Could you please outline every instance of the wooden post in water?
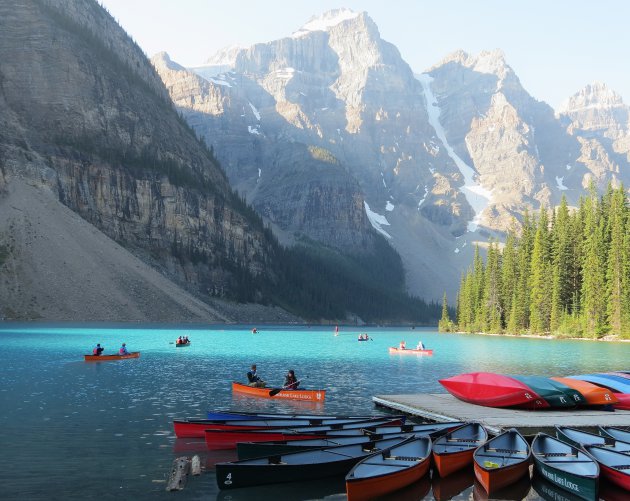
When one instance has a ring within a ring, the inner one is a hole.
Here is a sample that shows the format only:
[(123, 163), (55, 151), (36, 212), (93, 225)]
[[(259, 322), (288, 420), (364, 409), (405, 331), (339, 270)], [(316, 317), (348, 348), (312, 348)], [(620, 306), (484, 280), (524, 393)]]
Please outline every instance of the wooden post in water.
[(193, 476), (197, 476), (201, 474), (201, 464), (199, 455), (195, 455), (192, 457), (191, 466), (191, 472)]
[(187, 457), (181, 457), (174, 460), (170, 476), (166, 487), (166, 491), (182, 490), (185, 486), (190, 467), (190, 463)]

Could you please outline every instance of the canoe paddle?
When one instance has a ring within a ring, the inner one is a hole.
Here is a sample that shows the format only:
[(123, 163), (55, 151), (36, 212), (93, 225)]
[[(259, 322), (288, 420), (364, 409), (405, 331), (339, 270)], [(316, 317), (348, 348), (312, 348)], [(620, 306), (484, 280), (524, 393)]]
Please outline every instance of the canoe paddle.
[[(283, 387), (270, 390), (269, 395), (269, 397), (272, 397), (276, 395), (280, 392), (287, 389), (288, 386), (283, 386)], [(303, 380), (307, 378), (309, 376), (305, 376), (297, 381), (296, 382), (295, 384), (299, 383)]]

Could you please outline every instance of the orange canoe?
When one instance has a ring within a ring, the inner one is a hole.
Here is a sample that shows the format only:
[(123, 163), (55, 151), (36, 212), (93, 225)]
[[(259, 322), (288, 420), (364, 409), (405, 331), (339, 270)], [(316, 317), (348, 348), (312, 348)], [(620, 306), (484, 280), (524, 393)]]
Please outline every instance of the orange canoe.
[(553, 377), (551, 379), (561, 383), (581, 393), (584, 397), (588, 405), (606, 405), (618, 403), (618, 399), (614, 395), (614, 393), (610, 390), (585, 381), (571, 378)]
[(113, 354), (111, 355), (84, 355), (84, 361), (108, 361), (126, 359), (139, 358), (141, 352), (131, 352), (126, 355)]
[(427, 436), (414, 438), (409, 438), (397, 445), (369, 456), (356, 464), (346, 476), (346, 489), (348, 501), (368, 501), (380, 496), (387, 495), (415, 483), (428, 473), (431, 461), (431, 439)]
[[(232, 392), (246, 395), (266, 398), (283, 399), (306, 401), (324, 402), (326, 390), (280, 390), (277, 394), (274, 390), (278, 390), (278, 388), (268, 388), (252, 387), (248, 385), (236, 382), (232, 382)], [(274, 395), (269, 394), (274, 391)]]

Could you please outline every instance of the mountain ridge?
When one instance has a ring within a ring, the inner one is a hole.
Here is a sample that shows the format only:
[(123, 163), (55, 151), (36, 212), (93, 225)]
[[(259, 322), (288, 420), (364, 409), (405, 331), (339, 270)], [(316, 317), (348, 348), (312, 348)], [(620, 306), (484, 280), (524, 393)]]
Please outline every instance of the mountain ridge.
[[(243, 101), (240, 113), (227, 107), (202, 117), (180, 94), (174, 101), (196, 130), (211, 142), (231, 181), (280, 233), (309, 233), (307, 218), (298, 227), (269, 219), (257, 200), (257, 176), (267, 168), (265, 154), (252, 154), (263, 142), (267, 149), (295, 143), (311, 144), (329, 151), (358, 183), (368, 218), (404, 258), (409, 292), (438, 300), (446, 289), (452, 297), (455, 283), (472, 256), (471, 251), (475, 244), (485, 245), (488, 238), (499, 238), (519, 220), (524, 210), (531, 212), (557, 203), (565, 195), (573, 205), (592, 180), (602, 190), (609, 180), (616, 184), (629, 176), (627, 148), (629, 136), (616, 117), (605, 124), (607, 131), (595, 139), (545, 103), (530, 96), (499, 48), (473, 55), (458, 49), (427, 70), (435, 104), (428, 105), (427, 89), (418, 81), (396, 47), (381, 39), (378, 28), (366, 12), (348, 12), (340, 17), (334, 12), (316, 16), (312, 22), (322, 28), (315, 31), (297, 29), (298, 38), (288, 37), (239, 49), (228, 72), (208, 80), (213, 87), (228, 79), (234, 86), (220, 90)], [(249, 114), (249, 105), (259, 112), (247, 130), (232, 129), (233, 137), (220, 136), (219, 123), (228, 128)], [(492, 193), (492, 200), (482, 212), (474, 210), (466, 192)], [(442, 140), (429, 119), (434, 106), (438, 106)], [(459, 159), (470, 168), (471, 175), (458, 167)], [(289, 165), (277, 163), (278, 172), (290, 169)], [(286, 210), (276, 203), (274, 214)], [(170, 80), (166, 87), (175, 88), (177, 82)], [(615, 129), (614, 146), (608, 144)], [(430, 243), (421, 235), (432, 235)]]

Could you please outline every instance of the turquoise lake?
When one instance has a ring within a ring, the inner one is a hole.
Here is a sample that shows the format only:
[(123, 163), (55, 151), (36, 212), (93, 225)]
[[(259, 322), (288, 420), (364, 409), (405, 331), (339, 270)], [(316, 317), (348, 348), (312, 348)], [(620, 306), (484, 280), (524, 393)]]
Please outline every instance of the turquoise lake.
[[(629, 369), (630, 344), (449, 334), (441, 334), (429, 329), (340, 327), (339, 336), (334, 336), (334, 327), (282, 327), (258, 326), (259, 332), (252, 335), (251, 326), (158, 327), (10, 325), (0, 324), (1, 387), (0, 399), (2, 499), (225, 499), (345, 499), (343, 481), (327, 480), (306, 484), (220, 492), (217, 487), (212, 464), (237, 458), (233, 451), (208, 451), (173, 436), (173, 418), (204, 417), (207, 409), (340, 414), (378, 413), (370, 398), (376, 394), (444, 392), (437, 379), (465, 372), (484, 371), (519, 374), (561, 375)], [(293, 368), (305, 389), (324, 388), (327, 392), (325, 404), (232, 396), (230, 381), (243, 381), (252, 362), (269, 385), (280, 385), (287, 370)], [(165, 493), (165, 483), (175, 457), (199, 453), (206, 470), (201, 477), (191, 477), (183, 492)], [(434, 499), (434, 493), (455, 491), (459, 480), (465, 488), (455, 499), (469, 499), (473, 490), (471, 478), (457, 478), (437, 487), (426, 480), (391, 499)], [(139, 359), (95, 363), (83, 362), (83, 354), (89, 353), (98, 341), (106, 348), (105, 354), (115, 353), (124, 341), (130, 351), (142, 351)], [(435, 351), (433, 356), (390, 355), (387, 349), (404, 339), (410, 348), (420, 340)], [(189, 348), (175, 348), (173, 341), (184, 333), (193, 341)], [(373, 340), (357, 343), (357, 334), (367, 332)], [(528, 499), (537, 499), (533, 489)]]

